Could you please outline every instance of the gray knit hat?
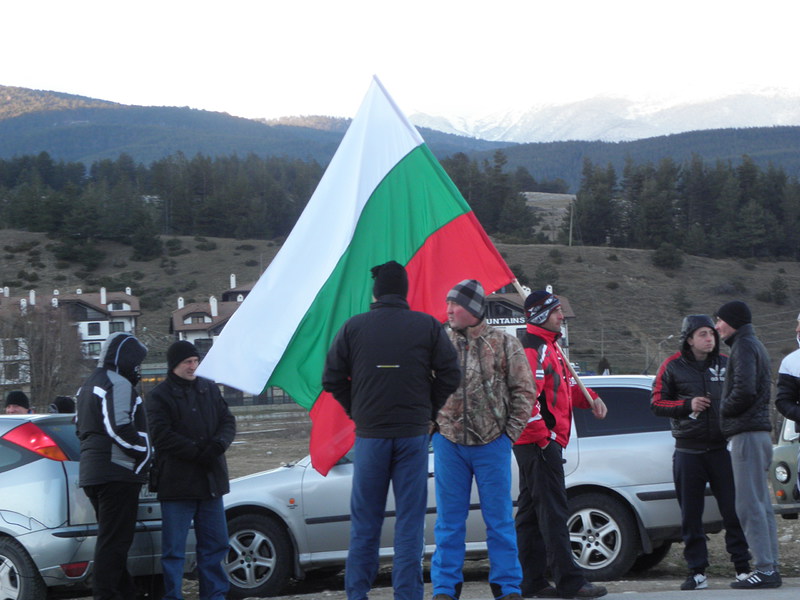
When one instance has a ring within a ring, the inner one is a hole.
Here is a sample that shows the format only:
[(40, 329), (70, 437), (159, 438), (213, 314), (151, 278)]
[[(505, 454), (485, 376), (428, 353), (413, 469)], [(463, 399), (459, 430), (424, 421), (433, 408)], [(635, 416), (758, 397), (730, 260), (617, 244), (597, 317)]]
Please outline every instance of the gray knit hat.
[(454, 286), (448, 293), (446, 299), (448, 301), (452, 301), (466, 309), (471, 314), (478, 319), (482, 319), (485, 311), (485, 293), (481, 283), (473, 279), (470, 279), (462, 281)]

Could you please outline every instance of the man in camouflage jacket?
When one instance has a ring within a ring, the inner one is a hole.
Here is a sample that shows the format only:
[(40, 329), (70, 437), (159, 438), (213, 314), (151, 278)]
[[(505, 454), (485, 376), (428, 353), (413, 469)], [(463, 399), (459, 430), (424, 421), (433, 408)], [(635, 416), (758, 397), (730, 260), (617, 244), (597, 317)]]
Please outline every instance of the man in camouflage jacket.
[(509, 600), (519, 599), (522, 573), (518, 558), (511, 494), (511, 448), (530, 418), (536, 394), (531, 370), (520, 342), (515, 338), (486, 324), (484, 320), (485, 296), (481, 284), (475, 280), (463, 280), (447, 294), (448, 336), (456, 348), (462, 372), (462, 380), (456, 392), (450, 396), (437, 417), (437, 432), (433, 436), (437, 513), (435, 529), (436, 549), (431, 566), (434, 600), (458, 599), (463, 581), (462, 571), (465, 554), (466, 521), (470, 507), (470, 495), (473, 477), (477, 485), (482, 512), (486, 525), (490, 566), (489, 581), (494, 597)]

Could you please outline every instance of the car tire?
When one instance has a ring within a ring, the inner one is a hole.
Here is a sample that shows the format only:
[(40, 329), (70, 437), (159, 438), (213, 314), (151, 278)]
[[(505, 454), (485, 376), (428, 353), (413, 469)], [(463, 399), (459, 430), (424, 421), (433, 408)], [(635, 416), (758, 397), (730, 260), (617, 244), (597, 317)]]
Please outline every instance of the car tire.
[(231, 585), (229, 595), (233, 598), (278, 596), (291, 576), (293, 560), (292, 544), (283, 525), (270, 517), (254, 514), (246, 514), (235, 517), (228, 522), (229, 540), (229, 550), (223, 563)]
[(17, 542), (10, 538), (0, 538), (0, 595), (4, 598), (12, 598), (30, 600), (45, 600), (47, 595), (47, 588), (34, 562), (24, 548)]
[(640, 573), (648, 570), (659, 564), (667, 555), (671, 549), (672, 543), (668, 541), (664, 541), (659, 546), (655, 547), (651, 553), (643, 554), (639, 555), (634, 562), (630, 570), (633, 572)]
[(592, 581), (606, 581), (620, 578), (628, 572), (641, 551), (640, 543), (632, 514), (623, 503), (607, 495), (595, 493), (587, 493), (569, 499), (569, 517), (567, 523), (573, 554), (578, 565), (582, 567), (587, 578)]

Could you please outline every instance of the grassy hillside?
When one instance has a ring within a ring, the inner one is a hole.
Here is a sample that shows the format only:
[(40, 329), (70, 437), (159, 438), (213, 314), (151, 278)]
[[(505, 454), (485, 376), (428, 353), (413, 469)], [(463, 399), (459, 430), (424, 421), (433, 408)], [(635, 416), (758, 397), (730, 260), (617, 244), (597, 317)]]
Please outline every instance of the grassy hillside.
[[(652, 266), (651, 251), (541, 245), (524, 246), (497, 244), (499, 249), (516, 273), (538, 287), (548, 283), (569, 299), (577, 318), (570, 321), (571, 357), (593, 371), (604, 354), (609, 360), (614, 372), (654, 372), (662, 359), (677, 348), (681, 318), (688, 313), (713, 313), (724, 301), (742, 299), (752, 307), (756, 329), (772, 355), (775, 370), (782, 356), (797, 347), (793, 331), (800, 306), (800, 262), (753, 262), (686, 257), (681, 269), (670, 272)], [(131, 248), (113, 243), (102, 246), (107, 255), (96, 272), (83, 273), (80, 266), (59, 264), (47, 247), (52, 243), (42, 234), (0, 230), (4, 248), (0, 258), (0, 286), (10, 286), (12, 295), (25, 293), (23, 288), (33, 286), (39, 294), (50, 294), (54, 288), (70, 292), (79, 287), (91, 292), (103, 284), (118, 291), (128, 285), (144, 302), (140, 333), (151, 348), (151, 359), (158, 359), (170, 341), (168, 333), (169, 317), (180, 295), (188, 302), (203, 301), (228, 289), (230, 273), (235, 273), (239, 284), (254, 282), (279, 250), (279, 244), (271, 241), (178, 237), (187, 253), (146, 262), (130, 261)], [(788, 301), (782, 305), (760, 301), (755, 297), (768, 288), (777, 276), (788, 284)]]

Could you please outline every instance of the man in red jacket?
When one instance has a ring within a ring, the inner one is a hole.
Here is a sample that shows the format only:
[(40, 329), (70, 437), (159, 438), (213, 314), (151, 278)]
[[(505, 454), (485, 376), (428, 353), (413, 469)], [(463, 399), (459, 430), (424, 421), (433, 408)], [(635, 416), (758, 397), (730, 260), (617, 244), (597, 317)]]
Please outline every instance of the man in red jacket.
[[(525, 301), (527, 332), (522, 341), (528, 359), (535, 376), (539, 410), (535, 406), (529, 423), (515, 444), (514, 451), (520, 474), (518, 508), (515, 521), (520, 559), (523, 571), (522, 596), (528, 597), (595, 598), (607, 594), (607, 588), (590, 583), (574, 560), (567, 528), (568, 509), (563, 466), (563, 451), (569, 441), (573, 406), (592, 409), (596, 418), (605, 419), (607, 408), (595, 392), (589, 391), (594, 401), (590, 404), (572, 378), (566, 360), (557, 344), (564, 318), (559, 299), (549, 291), (534, 291)], [(556, 587), (551, 586), (544, 575), (549, 566)]]

